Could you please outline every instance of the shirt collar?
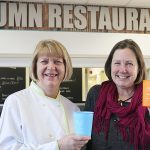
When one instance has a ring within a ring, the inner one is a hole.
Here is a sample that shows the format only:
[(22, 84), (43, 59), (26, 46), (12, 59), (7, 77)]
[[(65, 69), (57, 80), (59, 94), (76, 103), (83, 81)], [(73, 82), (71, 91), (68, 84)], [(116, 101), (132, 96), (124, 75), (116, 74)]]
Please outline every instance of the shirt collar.
[(32, 80), (30, 85), (31, 89), (32, 89), (38, 94), (42, 96), (49, 97), (47, 98), (55, 99), (55, 100), (59, 99), (60, 95), (60, 90), (56, 98), (52, 98), (45, 95), (44, 91), (33, 81)]

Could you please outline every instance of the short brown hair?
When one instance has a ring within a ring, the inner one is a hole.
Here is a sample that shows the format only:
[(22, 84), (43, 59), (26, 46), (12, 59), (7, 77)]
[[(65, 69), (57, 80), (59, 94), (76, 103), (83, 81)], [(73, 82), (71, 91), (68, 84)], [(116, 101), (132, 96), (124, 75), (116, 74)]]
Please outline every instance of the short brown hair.
[(44, 40), (40, 41), (37, 45), (35, 50), (33, 54), (31, 67), (30, 72), (30, 76), (32, 80), (36, 81), (38, 80), (37, 73), (37, 61), (40, 55), (41, 56), (46, 54), (48, 55), (61, 58), (63, 59), (65, 67), (65, 73), (64, 80), (69, 80), (71, 78), (72, 72), (73, 72), (71, 59), (65, 47), (59, 42), (55, 40)]
[(135, 81), (135, 84), (137, 84), (141, 82), (145, 79), (146, 79), (146, 68), (142, 52), (140, 48), (137, 43), (130, 39), (127, 39), (123, 40), (114, 45), (114, 46), (111, 51), (106, 61), (105, 66), (105, 71), (106, 75), (110, 81), (111, 79), (112, 81), (111, 72), (111, 65), (113, 57), (114, 54), (117, 49), (121, 49), (128, 48), (133, 51), (134, 55), (135, 54), (138, 65), (139, 71), (137, 77)]

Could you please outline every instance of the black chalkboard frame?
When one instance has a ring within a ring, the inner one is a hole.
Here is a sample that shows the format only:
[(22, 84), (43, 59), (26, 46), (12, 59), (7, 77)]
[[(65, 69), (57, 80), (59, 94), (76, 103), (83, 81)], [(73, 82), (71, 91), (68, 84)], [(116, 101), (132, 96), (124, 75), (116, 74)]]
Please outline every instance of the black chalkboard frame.
[(11, 94), (18, 91), (23, 89), (26, 88), (27, 85), (26, 80), (27, 82), (26, 78), (27, 79), (26, 67), (0, 67), (0, 105), (3, 105), (5, 101), (6, 98)]

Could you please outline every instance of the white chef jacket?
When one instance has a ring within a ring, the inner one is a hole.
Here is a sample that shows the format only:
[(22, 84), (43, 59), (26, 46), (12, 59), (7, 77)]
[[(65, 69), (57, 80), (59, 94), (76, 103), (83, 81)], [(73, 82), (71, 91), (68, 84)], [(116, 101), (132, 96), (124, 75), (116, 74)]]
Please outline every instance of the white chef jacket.
[(72, 116), (74, 111), (79, 111), (78, 107), (66, 98), (59, 94), (56, 99), (45, 96), (43, 91), (33, 82), (32, 82), (29, 88), (22, 90), (10, 95), (5, 101), (2, 112), (1, 116), (0, 125), (0, 150), (57, 150), (59, 149), (57, 141), (64, 136), (73, 133), (73, 120)]

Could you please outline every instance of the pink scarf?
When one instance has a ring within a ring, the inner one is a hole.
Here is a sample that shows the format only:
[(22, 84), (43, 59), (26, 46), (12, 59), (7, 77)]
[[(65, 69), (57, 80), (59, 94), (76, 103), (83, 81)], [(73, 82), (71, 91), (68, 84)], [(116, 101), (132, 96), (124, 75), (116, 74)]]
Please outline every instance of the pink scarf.
[(130, 144), (134, 144), (135, 150), (138, 150), (139, 145), (141, 145), (143, 150), (148, 148), (146, 147), (150, 146), (150, 126), (146, 118), (146, 114), (149, 113), (147, 108), (142, 106), (142, 83), (136, 86), (134, 95), (133, 95), (131, 103), (126, 107), (122, 107), (117, 101), (118, 97), (118, 94), (117, 89), (115, 85), (112, 81), (106, 81), (104, 82), (103, 82), (100, 89), (99, 94), (94, 112), (94, 117), (93, 128), (96, 133), (98, 133), (102, 131), (104, 131), (106, 139), (107, 139), (109, 130), (109, 126), (112, 113), (113, 114), (120, 118), (119, 119), (117, 126), (122, 136), (124, 141), (127, 141), (128, 137), (127, 129), (129, 129)]

